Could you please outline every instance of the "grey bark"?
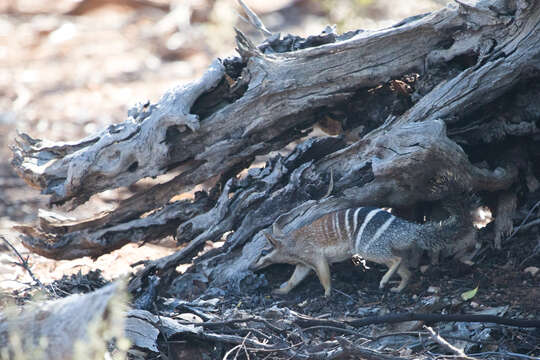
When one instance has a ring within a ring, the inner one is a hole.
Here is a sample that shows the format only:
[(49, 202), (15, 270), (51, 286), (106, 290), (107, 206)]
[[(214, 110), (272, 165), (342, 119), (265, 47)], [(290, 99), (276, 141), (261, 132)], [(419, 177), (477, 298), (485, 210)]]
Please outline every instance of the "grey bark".
[[(105, 341), (111, 341), (113, 336), (121, 336), (123, 331), (123, 325), (117, 323), (126, 297), (125, 292), (125, 286), (114, 283), (88, 294), (81, 295), (77, 294), (65, 298), (24, 306), (20, 312), (16, 314), (11, 308), (11, 313), (0, 313), (0, 350), (7, 350), (13, 354), (22, 351), (23, 355), (35, 357), (41, 359), (71, 359), (76, 358), (77, 352), (74, 345), (78, 342), (85, 344), (86, 354), (90, 357), (99, 356), (99, 352), (105, 352)], [(92, 323), (97, 330), (93, 334), (89, 329)], [(15, 335), (19, 338), (19, 342), (13, 340)], [(95, 323), (101, 323), (101, 326), (95, 327)]]
[[(176, 178), (120, 202), (115, 210), (97, 219), (69, 222), (43, 217), (39, 227), (20, 227), (25, 244), (39, 254), (56, 258), (70, 258), (87, 255), (98, 256), (131, 241), (147, 240), (170, 234), (189, 244), (175, 254), (148, 265), (137, 280), (157, 270), (173, 276), (175, 266), (192, 255), (208, 240), (216, 240), (232, 230), (223, 247), (199, 257), (194, 267), (216, 284), (237, 282), (249, 275), (247, 267), (265, 244), (260, 232), (268, 228), (279, 215), (290, 211), (291, 228), (307, 222), (329, 211), (358, 204), (407, 208), (420, 201), (436, 201), (451, 194), (446, 189), (430, 189), (433, 179), (443, 173), (455, 175), (467, 191), (492, 192), (510, 188), (524, 166), (514, 160), (524, 149), (499, 148), (472, 163), (469, 156), (484, 145), (520, 135), (537, 142), (540, 107), (533, 99), (540, 94), (537, 78), (540, 65), (540, 4), (532, 1), (508, 0), (451, 4), (437, 12), (409, 18), (392, 27), (376, 31), (359, 31), (338, 36), (331, 31), (306, 39), (273, 35), (256, 48), (241, 32), (236, 35), (240, 58), (214, 61), (200, 81), (168, 91), (157, 104), (141, 104), (129, 111), (127, 120), (80, 141), (56, 144), (21, 134), (14, 149), (13, 166), (28, 183), (51, 195), (51, 204), (79, 205), (103, 190), (129, 185), (145, 177), (161, 175), (175, 168), (181, 172)], [(271, 158), (263, 169), (251, 169), (246, 177), (237, 180), (236, 173), (252, 164), (255, 157), (279, 149), (305, 135), (317, 123), (336, 124), (342, 136), (311, 138), (300, 143), (290, 155)], [(210, 194), (190, 203), (167, 203), (175, 195), (216, 177), (221, 178)], [(323, 200), (332, 170), (335, 182), (333, 196)], [(140, 215), (159, 208), (159, 212), (143, 219)]]

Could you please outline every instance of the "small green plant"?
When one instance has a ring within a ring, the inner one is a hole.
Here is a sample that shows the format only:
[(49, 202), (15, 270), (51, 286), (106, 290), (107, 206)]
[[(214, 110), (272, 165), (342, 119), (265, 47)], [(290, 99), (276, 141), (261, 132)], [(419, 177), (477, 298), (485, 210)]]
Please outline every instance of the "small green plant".
[(461, 296), (462, 300), (467, 301), (473, 298), (476, 294), (478, 290), (478, 285), (477, 287), (473, 289), (462, 293)]

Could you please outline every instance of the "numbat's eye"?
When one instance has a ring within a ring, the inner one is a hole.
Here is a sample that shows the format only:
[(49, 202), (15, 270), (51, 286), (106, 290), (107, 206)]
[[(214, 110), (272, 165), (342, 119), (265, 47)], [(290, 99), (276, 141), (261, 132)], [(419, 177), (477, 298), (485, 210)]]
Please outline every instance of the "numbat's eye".
[(271, 250), (269, 249), (263, 249), (261, 252), (261, 256), (265, 256), (269, 254)]

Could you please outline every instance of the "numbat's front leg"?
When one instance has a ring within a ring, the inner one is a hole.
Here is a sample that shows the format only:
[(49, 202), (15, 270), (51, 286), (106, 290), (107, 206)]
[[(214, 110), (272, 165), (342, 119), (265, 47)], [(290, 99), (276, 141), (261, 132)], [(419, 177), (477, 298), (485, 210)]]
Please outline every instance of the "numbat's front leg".
[(296, 286), (308, 275), (311, 270), (310, 268), (304, 265), (298, 264), (295, 269), (291, 277), (284, 285), (279, 288), (274, 290), (273, 293), (281, 295), (289, 293)]
[(321, 283), (325, 290), (324, 296), (329, 298), (331, 291), (331, 281), (329, 265), (326, 259), (320, 259), (317, 263), (315, 269)]

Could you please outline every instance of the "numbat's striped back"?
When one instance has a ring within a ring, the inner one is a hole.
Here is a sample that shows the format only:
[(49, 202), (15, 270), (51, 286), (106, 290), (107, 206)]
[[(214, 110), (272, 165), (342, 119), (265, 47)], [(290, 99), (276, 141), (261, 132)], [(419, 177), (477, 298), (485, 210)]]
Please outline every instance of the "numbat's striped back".
[(357, 253), (368, 252), (373, 244), (376, 244), (378, 240), (389, 227), (396, 217), (386, 211), (380, 209), (363, 207), (354, 210), (354, 212), (350, 209), (346, 210), (344, 214), (346, 221), (352, 219), (354, 225), (350, 234), (354, 247)]
[(249, 269), (256, 270), (263, 268), (273, 263), (287, 263), (296, 264), (295, 271), (289, 280), (274, 292), (280, 294), (286, 294), (306, 277), (311, 270), (315, 270), (325, 290), (325, 296), (330, 296), (331, 282), (329, 264), (345, 260), (352, 255), (357, 254), (367, 260), (387, 265), (388, 270), (382, 278), (379, 285), (382, 289), (396, 271), (401, 278), (400, 285), (390, 290), (400, 292), (407, 284), (410, 274), (404, 259), (407, 254), (406, 250), (412, 250), (417, 246), (424, 249), (438, 249), (471, 231), (472, 225), (466, 206), (458, 206), (461, 200), (446, 203), (451, 216), (442, 221), (419, 224), (407, 221), (381, 209), (370, 207), (363, 207), (346, 209), (327, 214), (308, 224), (286, 235), (274, 222), (274, 235), (265, 234), (273, 249), (268, 253), (260, 257)]
[(336, 242), (342, 243), (347, 241), (352, 253), (361, 254), (365, 259), (391, 256), (392, 250), (405, 250), (415, 244), (425, 249), (436, 249), (444, 246), (451, 237), (456, 235), (457, 231), (461, 230), (456, 217), (450, 217), (443, 222), (420, 224), (410, 222), (396, 216), (382, 209), (371, 207), (358, 207), (335, 212), (326, 215), (299, 231), (308, 232), (328, 244)]
[(408, 249), (415, 243), (422, 248), (431, 249), (441, 247), (446, 240), (432, 234), (422, 234), (422, 225), (409, 222), (381, 209), (372, 207), (361, 207), (343, 210), (328, 214), (303, 228), (299, 229), (300, 232), (314, 236), (324, 243), (329, 245), (333, 243), (348, 243), (351, 254), (358, 254), (367, 259), (387, 258), (393, 256), (391, 251)]
[[(389, 254), (378, 254), (381, 250), (380, 241), (387, 243), (392, 240), (388, 235), (395, 233), (398, 229), (401, 234), (406, 230), (413, 230), (414, 225), (403, 220), (382, 209), (370, 207), (360, 207), (353, 209), (347, 209), (333, 213), (329, 220), (332, 220), (334, 231), (341, 229), (337, 234), (344, 233), (350, 245), (352, 252), (359, 254), (387, 255)], [(413, 240), (409, 236), (404, 240)], [(406, 241), (409, 245), (411, 241)]]

